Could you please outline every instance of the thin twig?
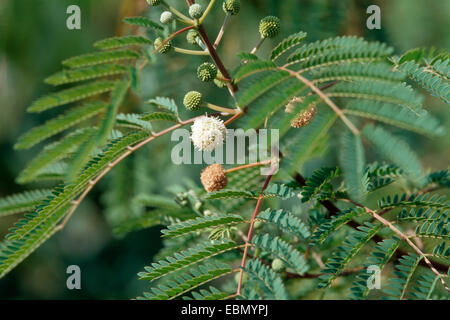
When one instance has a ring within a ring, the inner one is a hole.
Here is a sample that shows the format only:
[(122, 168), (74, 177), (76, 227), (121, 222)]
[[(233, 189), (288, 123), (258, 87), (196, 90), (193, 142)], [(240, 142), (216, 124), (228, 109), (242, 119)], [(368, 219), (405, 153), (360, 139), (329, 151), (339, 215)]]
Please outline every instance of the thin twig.
[(220, 43), (222, 39), (226, 29), (230, 20), (231, 14), (232, 13), (228, 12), (227, 13), (225, 17), (224, 21), (216, 39), (214, 43), (214, 48), (217, 49), (217, 48)]
[(157, 53), (162, 47), (163, 46), (167, 43), (172, 39), (177, 36), (191, 29), (193, 29), (196, 27), (194, 26), (189, 26), (184, 28), (183, 28), (175, 32), (170, 35), (156, 48), (155, 49), (153, 53)]
[(253, 234), (254, 226), (257, 214), (259, 213), (260, 207), (263, 199), (263, 195), (274, 173), (278, 170), (278, 166), (274, 166), (269, 173), (262, 188), (260, 195), (259, 195), (255, 209), (253, 213), (248, 233), (244, 251), (241, 263), (241, 268), (238, 286), (236, 294), (239, 295), (241, 294), (242, 285), (244, 270), (248, 253), (248, 251)]

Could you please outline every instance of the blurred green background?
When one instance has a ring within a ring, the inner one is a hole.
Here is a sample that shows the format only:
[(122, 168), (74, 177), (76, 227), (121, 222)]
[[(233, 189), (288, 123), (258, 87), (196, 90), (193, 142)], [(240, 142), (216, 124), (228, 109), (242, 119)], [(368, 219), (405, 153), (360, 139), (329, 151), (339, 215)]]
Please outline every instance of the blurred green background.
[[(110, 225), (127, 215), (127, 203), (135, 190), (157, 193), (184, 175), (198, 180), (198, 168), (169, 166), (167, 160), (169, 156), (164, 150), (166, 141), (162, 140), (117, 168), (118, 173), (111, 175), (97, 187), (77, 211), (65, 230), (52, 238), (23, 263), (0, 281), (0, 299), (127, 299), (136, 297), (145, 289), (146, 283), (138, 281), (136, 273), (149, 263), (160, 247), (159, 230), (155, 228), (133, 233), (122, 239), (114, 238)], [(32, 100), (48, 92), (50, 88), (41, 80), (60, 69), (60, 61), (71, 56), (92, 51), (92, 43), (103, 38), (128, 32), (121, 23), (123, 17), (143, 14), (158, 19), (161, 9), (153, 9), (149, 13), (145, 0), (0, 0), (0, 197), (31, 187), (17, 185), (14, 180), (21, 169), (39, 149), (17, 152), (13, 150), (13, 145), (19, 135), (49, 118), (52, 113), (26, 114), (25, 110)], [(433, 46), (448, 49), (450, 45), (450, 1), (434, 0), (359, 0), (242, 0), (243, 10), (233, 21), (218, 51), (230, 69), (238, 63), (235, 53), (253, 48), (258, 39), (257, 27), (259, 19), (267, 15), (278, 15), (282, 20), (283, 36), (302, 30), (308, 32), (308, 40), (312, 41), (336, 35), (352, 34), (386, 42), (395, 47), (397, 54), (418, 46)], [(182, 76), (196, 68), (190, 57), (174, 56), (170, 59), (158, 57), (143, 75), (143, 99), (160, 95), (174, 97), (179, 103), (185, 89), (192, 88), (192, 80)], [(450, 135), (432, 141), (412, 134), (406, 137), (415, 141), (424, 165), (429, 170), (447, 168), (450, 161)], [(66, 267), (72, 264), (79, 265), (82, 271), (82, 290), (69, 291), (66, 287)], [(82, 12), (82, 29), (71, 31), (66, 28), (66, 8), (73, 3), (79, 5)], [(368, 30), (366, 26), (366, 8), (373, 3), (382, 8), (382, 30)], [(444, 125), (448, 127), (450, 111), (435, 98), (426, 98), (426, 108), (439, 117)], [(214, 22), (223, 20), (223, 13), (218, 5), (207, 22), (207, 28), (213, 36), (221, 25)], [(128, 179), (134, 179), (134, 188), (126, 193), (120, 190), (111, 190), (110, 186), (122, 182), (123, 186), (129, 183)], [(11, 217), (0, 220), (0, 234), (4, 234), (17, 217)], [(185, 1), (168, 0), (173, 4), (185, 9)], [(140, 175), (129, 173), (131, 167), (138, 167)], [(143, 159), (147, 159), (148, 167), (142, 168)], [(264, 47), (267, 51), (270, 47), (266, 42)]]

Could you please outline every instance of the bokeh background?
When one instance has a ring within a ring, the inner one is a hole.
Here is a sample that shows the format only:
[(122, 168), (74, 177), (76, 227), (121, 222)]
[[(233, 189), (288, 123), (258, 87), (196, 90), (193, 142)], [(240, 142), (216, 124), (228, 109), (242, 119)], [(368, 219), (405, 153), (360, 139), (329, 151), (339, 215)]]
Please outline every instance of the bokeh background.
[[(132, 157), (99, 185), (77, 211), (65, 230), (52, 238), (23, 263), (0, 281), (0, 299), (127, 299), (136, 297), (148, 286), (137, 279), (136, 273), (149, 263), (160, 248), (159, 229), (154, 228), (132, 233), (120, 238), (114, 236), (111, 226), (120, 219), (125, 219), (129, 213), (128, 201), (137, 190), (157, 194), (167, 186), (183, 177), (198, 179), (198, 168), (170, 166), (164, 147), (167, 141), (161, 140), (143, 152), (136, 158)], [(28, 115), (25, 110), (32, 100), (48, 92), (50, 88), (42, 83), (44, 78), (60, 69), (60, 61), (71, 56), (91, 51), (95, 41), (106, 37), (125, 34), (128, 29), (120, 22), (124, 17), (144, 14), (158, 19), (161, 10), (154, 9), (149, 12), (145, 0), (0, 0), (0, 197), (32, 187), (15, 184), (15, 177), (38, 150), (15, 152), (12, 147), (19, 135), (50, 117), (51, 113)], [(233, 20), (219, 52), (230, 69), (239, 62), (235, 54), (244, 50), (250, 50), (257, 41), (258, 20), (269, 14), (281, 17), (284, 36), (301, 30), (308, 32), (308, 40), (312, 41), (336, 35), (360, 35), (372, 40), (384, 41), (395, 47), (397, 54), (418, 46), (432, 46), (450, 49), (450, 1), (426, 0), (242, 0), (243, 12)], [(160, 57), (144, 72), (142, 97), (171, 96), (180, 101), (184, 90), (192, 87), (193, 77), (185, 77), (197, 65), (189, 58), (178, 56), (169, 59)], [(411, 134), (407, 138), (413, 141), (426, 169), (446, 169), (450, 162), (450, 135), (433, 140)], [(69, 291), (66, 287), (66, 267), (72, 264), (79, 265), (82, 271), (82, 290)], [(66, 27), (66, 8), (73, 3), (79, 5), (82, 11), (82, 29), (70, 31)], [(366, 26), (366, 8), (373, 3), (382, 8), (382, 30), (368, 30)], [(450, 121), (448, 107), (434, 98), (427, 98), (426, 107), (439, 117), (447, 128)], [(212, 35), (221, 26), (214, 22), (223, 20), (223, 13), (218, 5), (207, 22), (207, 28)], [(0, 219), (0, 235), (4, 234), (17, 217)], [(168, 0), (183, 8), (185, 1)], [(116, 185), (128, 186), (126, 191), (110, 187)], [(265, 44), (266, 51), (271, 46)]]

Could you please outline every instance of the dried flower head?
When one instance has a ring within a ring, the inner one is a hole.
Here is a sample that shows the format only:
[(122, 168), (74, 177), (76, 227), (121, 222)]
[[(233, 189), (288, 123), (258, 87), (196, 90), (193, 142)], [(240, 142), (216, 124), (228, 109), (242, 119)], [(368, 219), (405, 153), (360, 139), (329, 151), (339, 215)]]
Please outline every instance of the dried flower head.
[(214, 164), (207, 167), (202, 171), (200, 179), (202, 184), (207, 192), (219, 191), (227, 186), (227, 178), (225, 169), (219, 164)]
[(296, 128), (300, 128), (308, 125), (313, 120), (317, 113), (317, 109), (315, 105), (313, 105), (313, 106), (305, 110), (304, 110), (297, 115), (295, 117), (291, 122), (291, 127)]
[(260, 23), (259, 30), (262, 38), (271, 38), (275, 37), (279, 34), (280, 30), (280, 19), (277, 17), (273, 16), (270, 16), (263, 18)]
[(215, 149), (222, 144), (226, 136), (226, 128), (222, 120), (218, 119), (220, 118), (203, 116), (204, 117), (197, 118), (191, 128), (192, 130), (191, 139), (194, 145), (198, 150), (205, 151), (211, 151)]

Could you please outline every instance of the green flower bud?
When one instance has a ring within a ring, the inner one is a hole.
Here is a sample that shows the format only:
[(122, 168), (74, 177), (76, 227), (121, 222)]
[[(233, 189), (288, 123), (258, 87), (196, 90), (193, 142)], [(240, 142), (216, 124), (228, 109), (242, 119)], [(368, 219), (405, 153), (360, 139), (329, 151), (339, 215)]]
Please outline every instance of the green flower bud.
[(202, 6), (199, 4), (194, 4), (189, 7), (189, 15), (194, 19), (198, 19), (202, 17), (204, 11), (203, 10)]
[(226, 13), (231, 13), (231, 15), (236, 15), (239, 13), (241, 6), (240, 0), (227, 0), (223, 2), (223, 9), (225, 12)]
[(161, 15), (160, 18), (160, 22), (163, 24), (167, 24), (173, 21), (174, 18), (172, 12), (168, 11), (164, 11)]
[(197, 30), (193, 29), (192, 29), (188, 31), (186, 38), (188, 43), (193, 44), (193, 45), (197, 44), (196, 38), (199, 37), (199, 34)]
[(154, 45), (155, 49), (159, 48), (160, 46), (162, 47), (159, 50), (160, 53), (163, 54), (168, 53), (171, 49), (172, 48), (171, 41), (169, 41), (163, 45), (162, 46), (160, 45), (163, 43), (163, 39), (162, 38), (158, 38), (154, 41)]
[[(240, 272), (237, 272), (235, 276), (235, 278), (234, 278), (236, 283), (239, 283), (240, 277)], [(247, 273), (244, 273), (243, 276), (242, 284), (243, 284), (247, 281), (248, 277)]]
[(271, 38), (276, 37), (279, 33), (281, 28), (280, 27), (280, 19), (274, 16), (269, 16), (264, 18), (263, 18), (260, 23), (259, 30), (260, 33), (262, 38)]
[[(227, 83), (223, 81), (218, 79), (214, 79), (214, 84), (218, 87), (222, 89), (223, 88), (227, 87)], [(217, 77), (222, 78), (223, 78), (223, 76), (221, 72), (219, 71), (218, 70)]]
[(211, 63), (204, 63), (198, 67), (197, 71), (197, 75), (200, 80), (204, 82), (208, 82), (213, 81), (216, 77), (218, 73), (218, 71), (215, 65)]
[(151, 6), (157, 6), (161, 4), (162, 0), (147, 0), (147, 3)]
[(280, 272), (284, 271), (285, 267), (283, 261), (277, 258), (272, 261), (272, 269), (276, 272)]
[(193, 111), (198, 110), (201, 108), (202, 104), (203, 103), (202, 94), (196, 91), (190, 91), (185, 95), (184, 100), (183, 102), (185, 107), (189, 110)]

